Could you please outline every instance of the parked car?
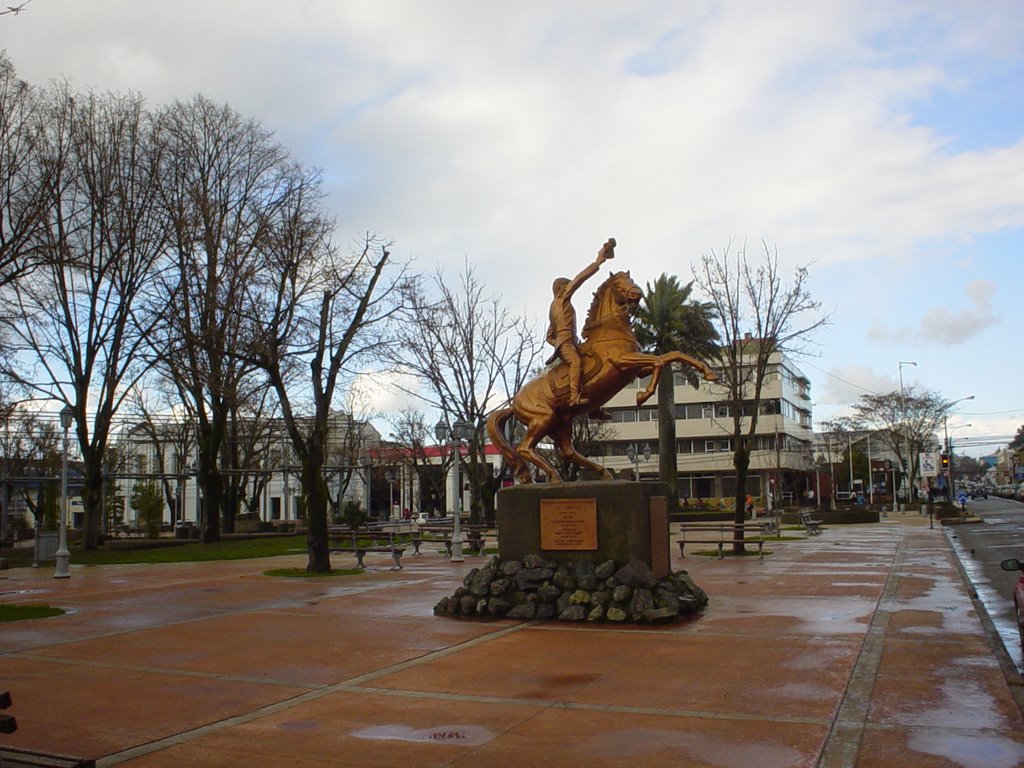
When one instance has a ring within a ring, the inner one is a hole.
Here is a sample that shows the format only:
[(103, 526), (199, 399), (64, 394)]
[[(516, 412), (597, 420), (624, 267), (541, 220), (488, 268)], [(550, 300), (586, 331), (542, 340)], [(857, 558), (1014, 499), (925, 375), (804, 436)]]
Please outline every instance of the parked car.
[(1022, 649), (1024, 649), (1024, 562), (1015, 558), (1012, 558), (1001, 561), (1000, 566), (1004, 571), (1017, 571), (1022, 572), (1014, 587), (1013, 594), (1013, 600), (1015, 611), (1016, 621), (1021, 643)]
[(978, 485), (972, 488), (970, 494), (972, 499), (979, 498), (988, 499), (988, 491), (987, 487)]

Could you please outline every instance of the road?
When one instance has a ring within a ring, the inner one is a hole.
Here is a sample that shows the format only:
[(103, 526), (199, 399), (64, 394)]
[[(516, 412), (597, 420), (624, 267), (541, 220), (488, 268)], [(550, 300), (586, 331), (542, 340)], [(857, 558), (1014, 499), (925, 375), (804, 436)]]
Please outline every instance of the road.
[(985, 522), (954, 526), (947, 529), (962, 564), (994, 624), (1010, 657), (1020, 670), (1024, 671), (1024, 661), (1012, 604), (1012, 591), (1020, 573), (1002, 571), (999, 565), (1001, 560), (1014, 557), (1024, 560), (1024, 503), (995, 497), (970, 501), (967, 511)]

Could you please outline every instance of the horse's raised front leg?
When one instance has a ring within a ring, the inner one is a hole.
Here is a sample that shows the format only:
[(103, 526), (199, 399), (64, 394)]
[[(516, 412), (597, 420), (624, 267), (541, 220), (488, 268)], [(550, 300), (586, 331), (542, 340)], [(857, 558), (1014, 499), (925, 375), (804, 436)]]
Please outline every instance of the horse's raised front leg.
[(630, 370), (637, 376), (645, 375), (649, 372), (651, 376), (651, 380), (646, 389), (637, 393), (636, 400), (637, 405), (641, 405), (647, 401), (655, 391), (664, 361), (659, 357), (654, 355), (636, 352), (630, 352), (623, 355), (613, 362), (621, 370)]
[(711, 368), (703, 362), (681, 352), (675, 351), (658, 356), (641, 353), (626, 353), (615, 364), (621, 369), (634, 369), (637, 376), (644, 375), (650, 372), (651, 380), (646, 389), (638, 393), (636, 399), (637, 405), (641, 405), (649, 399), (655, 391), (663, 366), (678, 362), (697, 369), (703, 376), (705, 380), (714, 381), (718, 378)]
[(719, 378), (710, 367), (704, 362), (678, 351), (673, 351), (661, 356), (660, 360), (664, 363), (672, 363), (677, 362), (685, 364), (699, 371), (705, 380), (710, 381), (715, 381)]

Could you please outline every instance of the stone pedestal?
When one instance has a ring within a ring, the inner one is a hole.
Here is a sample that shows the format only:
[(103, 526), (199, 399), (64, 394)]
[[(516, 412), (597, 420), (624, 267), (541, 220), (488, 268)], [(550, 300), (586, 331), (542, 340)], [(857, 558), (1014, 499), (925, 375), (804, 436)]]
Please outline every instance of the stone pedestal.
[(621, 565), (635, 558), (647, 563), (659, 579), (670, 573), (670, 550), (666, 484), (657, 482), (595, 481), (575, 483), (522, 485), (503, 489), (498, 493), (497, 512), (499, 555), (503, 561), (520, 560), (528, 554), (535, 554), (559, 563), (569, 565), (585, 560), (599, 563), (610, 559)]
[(59, 547), (59, 533), (54, 531), (39, 531), (36, 535), (35, 546), (36, 544), (35, 560), (38, 562), (47, 562), (56, 560), (56, 553)]

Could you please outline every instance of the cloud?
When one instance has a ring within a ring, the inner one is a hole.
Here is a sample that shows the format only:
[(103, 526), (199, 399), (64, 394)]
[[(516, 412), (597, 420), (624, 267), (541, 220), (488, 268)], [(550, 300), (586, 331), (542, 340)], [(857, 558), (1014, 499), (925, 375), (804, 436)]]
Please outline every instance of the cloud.
[(1001, 315), (993, 309), (992, 298), (997, 289), (995, 283), (984, 280), (976, 280), (965, 286), (963, 290), (971, 307), (956, 312), (942, 306), (930, 307), (920, 319), (916, 328), (888, 328), (876, 322), (868, 331), (868, 338), (877, 341), (913, 341), (946, 345), (960, 345), (980, 335), (1001, 321)]
[(826, 376), (823, 386), (815, 394), (815, 407), (844, 405), (856, 402), (863, 394), (877, 394), (894, 391), (899, 386), (889, 377), (877, 374), (869, 367), (861, 365), (848, 365), (839, 367), (833, 367), (824, 372)]
[[(578, 272), (609, 235), (620, 241), (615, 269), (629, 269), (641, 285), (666, 271), (686, 281), (701, 254), (734, 241), (777, 245), (783, 269), (813, 263), (814, 293), (848, 325), (824, 351), (823, 370), (895, 369), (896, 360), (913, 356), (955, 392), (979, 386), (944, 368), (940, 345), (962, 345), (1015, 311), (1024, 216), (1024, 130), (1012, 95), (1020, 90), (1024, 4), (1006, 1), (936, 8), (934, 3), (795, 2), (622, 3), (594, 0), (582, 14), (574, 4), (375, 1), (368, 3), (180, 0), (176, 3), (49, 0), (20, 15), (6, 48), (20, 75), (37, 85), (67, 74), (78, 88), (140, 91), (154, 106), (202, 92), (264, 122), (301, 162), (322, 167), (341, 242), (369, 229), (394, 242), (395, 258), (416, 257), (418, 268), (456, 273), (467, 258), (508, 307), (543, 319), (551, 276)], [(834, 399), (844, 391), (830, 376), (814, 385)], [(394, 406), (379, 388), (372, 392), (382, 409)], [(967, 273), (979, 286), (955, 293)], [(1007, 375), (1024, 375), (1013, 359)]]

